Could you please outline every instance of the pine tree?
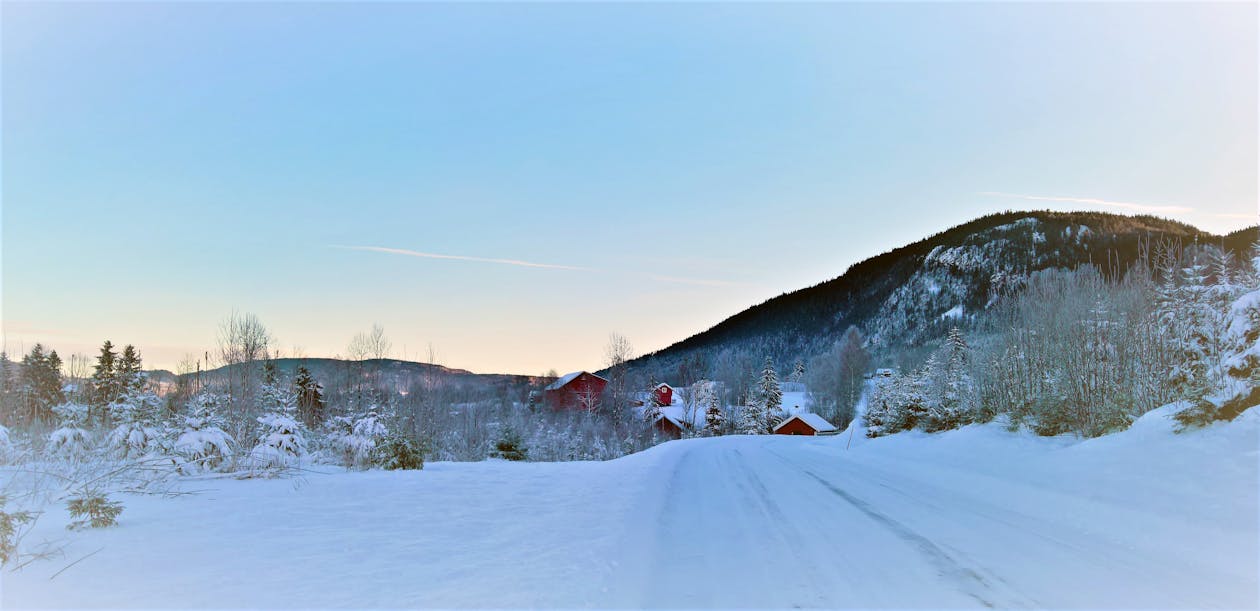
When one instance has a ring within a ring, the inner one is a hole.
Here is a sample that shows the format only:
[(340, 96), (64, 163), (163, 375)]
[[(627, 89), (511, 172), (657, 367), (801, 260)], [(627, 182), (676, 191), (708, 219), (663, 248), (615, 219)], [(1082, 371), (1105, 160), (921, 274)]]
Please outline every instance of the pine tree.
[(766, 433), (769, 427), (767, 413), (761, 401), (755, 394), (750, 392), (741, 411), (740, 418), (737, 425), (737, 433), (757, 435)]
[(297, 396), (281, 381), (274, 363), (268, 362), (264, 365), (263, 382), (258, 398), (258, 408), (263, 414), (256, 419), (262, 428), (249, 456), (255, 465), (264, 468), (282, 468), (297, 465), (306, 454), (306, 440), (297, 421)]
[(925, 430), (932, 432), (957, 428), (969, 422), (966, 405), (971, 392), (971, 380), (967, 368), (969, 361), (969, 348), (960, 330), (956, 326), (950, 330), (943, 348), (945, 365), (937, 370), (938, 374), (932, 381), (931, 385), (934, 396), (928, 403), (924, 426)]
[(714, 383), (707, 380), (701, 380), (693, 386), (696, 395), (695, 400), (697, 405), (704, 409), (704, 417), (705, 421), (704, 436), (718, 436), (724, 432), (726, 423), (725, 415), (721, 407)]
[(799, 358), (795, 363), (793, 373), (791, 377), (791, 381), (796, 382), (800, 382), (804, 377), (806, 373), (806, 367), (804, 361)]
[(215, 393), (203, 390), (192, 397), (187, 404), (182, 430), (175, 441), (174, 449), (184, 460), (179, 470), (190, 473), (220, 469), (233, 454), (234, 439), (222, 429), (223, 423), (221, 415), (225, 400)]
[(139, 391), (143, 385), (142, 363), (140, 355), (133, 345), (127, 344), (115, 365), (115, 376), (117, 395), (122, 396)]
[(303, 365), (297, 368), (294, 384), (299, 415), (307, 427), (314, 428), (324, 421), (325, 405), (323, 395), (323, 388), (311, 375), (310, 371)]
[[(17, 374), (17, 368), (6, 352), (0, 350), (0, 420), (8, 420), (9, 416), (14, 415), (18, 412), (17, 395), (20, 386)], [(14, 424), (11, 420), (9, 424)]]
[(100, 408), (105, 408), (117, 398), (120, 392), (116, 369), (117, 354), (114, 350), (111, 342), (106, 340), (101, 349), (91, 381), (93, 389), (93, 406)]
[(758, 400), (765, 419), (765, 432), (770, 432), (770, 428), (777, 424), (782, 419), (782, 393), (776, 372), (771, 358), (767, 356), (760, 378), (758, 389)]
[(57, 417), (59, 421), (59, 427), (50, 434), (46, 450), (51, 456), (72, 461), (77, 461), (87, 456), (91, 446), (91, 434), (86, 428), (87, 406), (71, 403), (63, 403), (50, 409)]
[(60, 368), (61, 361), (55, 350), (45, 355), (43, 345), (37, 343), (28, 355), (23, 357), (20, 382), (27, 422), (47, 421), (53, 418), (52, 406), (60, 404), (64, 401)]

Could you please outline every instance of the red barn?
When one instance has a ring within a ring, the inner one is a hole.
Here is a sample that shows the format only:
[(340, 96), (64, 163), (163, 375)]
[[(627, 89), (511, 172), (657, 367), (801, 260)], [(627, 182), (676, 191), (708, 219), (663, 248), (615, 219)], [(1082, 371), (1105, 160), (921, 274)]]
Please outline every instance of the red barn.
[(787, 418), (773, 429), (774, 434), (789, 435), (818, 435), (835, 434), (837, 431), (836, 427), (815, 413), (798, 413)]
[(585, 371), (579, 371), (566, 374), (544, 389), (545, 396), (548, 403), (553, 409), (582, 409), (593, 412), (598, 406), (600, 396), (609, 380)]
[(666, 383), (661, 383), (653, 389), (651, 397), (658, 406), (665, 406), (672, 405), (672, 402), (674, 389)]

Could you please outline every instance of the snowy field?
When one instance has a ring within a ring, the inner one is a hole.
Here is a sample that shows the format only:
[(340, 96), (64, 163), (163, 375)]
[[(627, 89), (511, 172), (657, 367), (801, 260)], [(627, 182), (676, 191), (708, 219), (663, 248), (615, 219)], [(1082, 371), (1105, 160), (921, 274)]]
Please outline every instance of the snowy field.
[(309, 473), (294, 480), (187, 480), (184, 487), (201, 493), (172, 499), (130, 497), (115, 528), (68, 535), (63, 515), (46, 515), (29, 540), (65, 539), (65, 556), (2, 575), (0, 608), (386, 608), (446, 607), (869, 608), (1255, 608), (1257, 604), (1257, 471), (1260, 410), (1252, 409), (1232, 423), (1175, 436), (1163, 410), (1149, 414), (1124, 433), (1087, 441), (1009, 433), (997, 425), (979, 425), (934, 435), (910, 433), (875, 439), (838, 437), (731, 437), (671, 442), (640, 454), (604, 463), (518, 464), (501, 462), (432, 464), (418, 472)]

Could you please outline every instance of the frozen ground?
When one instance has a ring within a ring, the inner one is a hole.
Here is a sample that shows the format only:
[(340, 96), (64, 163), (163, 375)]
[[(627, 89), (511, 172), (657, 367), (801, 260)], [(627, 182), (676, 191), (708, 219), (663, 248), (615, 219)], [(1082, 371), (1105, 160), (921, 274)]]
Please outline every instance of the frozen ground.
[[(311, 473), (299, 481), (202, 480), (185, 482), (201, 494), (173, 499), (128, 498), (119, 527), (67, 536), (62, 515), (46, 515), (33, 538), (68, 539), (65, 557), (3, 576), (0, 608), (72, 607), (219, 608), (602, 607), (739, 608), (797, 607), (1248, 608), (1257, 607), (1257, 450), (1260, 416), (1254, 408), (1233, 423), (1175, 436), (1162, 412), (1152, 412), (1127, 432), (1089, 441), (1012, 434), (993, 424), (933, 435), (913, 433), (872, 440), (847, 438), (733, 437), (672, 442), (635, 456), (605, 463), (531, 464), (431, 464), (423, 472)], [(52, 574), (87, 554), (93, 554), (51, 579)]]

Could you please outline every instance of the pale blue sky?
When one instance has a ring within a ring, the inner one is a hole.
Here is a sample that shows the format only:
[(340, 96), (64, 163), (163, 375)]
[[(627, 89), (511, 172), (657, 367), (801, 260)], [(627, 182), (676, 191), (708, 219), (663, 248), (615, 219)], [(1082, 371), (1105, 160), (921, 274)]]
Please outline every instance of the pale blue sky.
[[(92, 351), (103, 339), (138, 344), (152, 366), (172, 367), (182, 354), (210, 348), (217, 321), (234, 308), (256, 313), (274, 330), (284, 351), (319, 356), (341, 353), (352, 335), (376, 322), (413, 359), (431, 342), (444, 364), (481, 371), (528, 373), (598, 367), (608, 332), (622, 332), (642, 352), (663, 347), (766, 298), (834, 277), (852, 263), (985, 213), (1011, 208), (1135, 210), (1105, 203), (1022, 198), (1018, 195), (1136, 204), (1219, 233), (1248, 225), (1257, 213), (1257, 9), (1255, 4), (618, 4), (222, 3), (34, 4), (5, 2), (3, 16), (3, 325), (10, 351), (41, 340), (65, 353)], [(475, 258), (479, 260), (409, 256), (403, 251)]]

